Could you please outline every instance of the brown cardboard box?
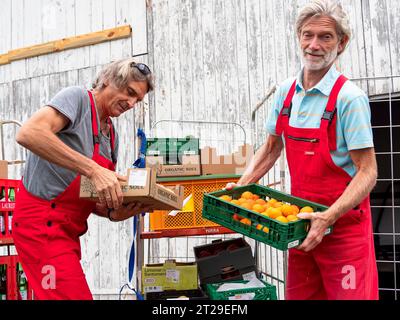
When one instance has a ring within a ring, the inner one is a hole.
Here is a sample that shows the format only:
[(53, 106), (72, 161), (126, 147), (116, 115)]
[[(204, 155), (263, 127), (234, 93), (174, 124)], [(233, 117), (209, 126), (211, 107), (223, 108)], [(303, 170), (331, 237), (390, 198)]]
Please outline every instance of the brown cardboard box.
[[(138, 202), (145, 204), (151, 204), (154, 209), (161, 210), (182, 209), (184, 196), (183, 186), (177, 186), (171, 189), (158, 184), (156, 184), (156, 173), (155, 169), (148, 168), (138, 169), (128, 169), (128, 183), (121, 183), (121, 188), (124, 196), (123, 203)], [(80, 187), (80, 197), (95, 201), (98, 201), (97, 194), (93, 186), (88, 178), (82, 176)]]
[(0, 160), (0, 179), (8, 179), (8, 161), (2, 160)]
[(163, 164), (163, 156), (146, 156), (146, 167), (155, 167), (157, 170), (157, 176), (160, 177), (186, 176), (195, 176), (201, 174), (200, 157), (199, 155), (182, 155), (182, 164), (178, 165), (169, 165)]
[(242, 175), (244, 171), (249, 164), (254, 153), (253, 147), (249, 144), (245, 144), (239, 147), (239, 151), (226, 155), (217, 155), (215, 148), (207, 147), (201, 149), (201, 169), (203, 175), (220, 174), (233, 174)]

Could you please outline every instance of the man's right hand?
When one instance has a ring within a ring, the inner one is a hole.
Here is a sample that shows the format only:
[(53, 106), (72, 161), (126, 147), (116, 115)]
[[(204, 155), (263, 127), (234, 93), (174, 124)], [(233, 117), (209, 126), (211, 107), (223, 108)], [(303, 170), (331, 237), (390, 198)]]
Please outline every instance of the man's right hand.
[(123, 196), (119, 181), (127, 181), (127, 178), (118, 174), (112, 171), (97, 165), (89, 178), (94, 186), (98, 195), (100, 203), (105, 205), (109, 208), (118, 209), (122, 204), (123, 200)]
[(229, 184), (228, 182), (224, 189), (228, 190), (232, 190), (232, 189), (237, 187), (241, 185), (238, 184), (233, 182), (229, 182)]

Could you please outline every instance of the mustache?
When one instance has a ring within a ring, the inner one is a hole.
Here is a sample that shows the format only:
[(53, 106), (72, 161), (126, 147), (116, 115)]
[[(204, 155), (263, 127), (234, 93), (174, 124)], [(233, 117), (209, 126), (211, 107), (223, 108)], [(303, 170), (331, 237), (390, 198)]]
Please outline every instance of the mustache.
[(314, 51), (307, 49), (306, 49), (302, 52), (305, 54), (310, 54), (320, 56), (325, 56), (325, 53), (323, 52), (318, 51)]

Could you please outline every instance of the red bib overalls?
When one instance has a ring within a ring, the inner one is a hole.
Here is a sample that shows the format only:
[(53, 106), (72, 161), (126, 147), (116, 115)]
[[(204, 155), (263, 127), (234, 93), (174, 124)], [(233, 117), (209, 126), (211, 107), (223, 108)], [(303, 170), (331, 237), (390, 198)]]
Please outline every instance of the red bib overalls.
[[(95, 208), (95, 202), (79, 199), (80, 174), (78, 175), (68, 187), (53, 200), (45, 200), (29, 193), (21, 181), (17, 197), (13, 223), (13, 236), (15, 244), (21, 263), (34, 294), (35, 299), (71, 299), (76, 300), (93, 299), (80, 263), (81, 251), (79, 237), (87, 231), (87, 220), (90, 214)], [(97, 121), (97, 115), (92, 93), (88, 90), (91, 106), (93, 139), (94, 137), (94, 149), (92, 159), (101, 166), (115, 171), (115, 164), (99, 154), (100, 144)], [(114, 134), (113, 127), (109, 121), (111, 142), (111, 150), (114, 151)]]
[[(321, 243), (309, 253), (295, 249), (289, 249), (288, 271), (286, 289), (286, 299), (378, 299), (378, 280), (373, 238), (369, 195), (355, 208), (345, 214), (334, 223), (333, 233), (324, 237)], [(292, 98), (295, 92), (296, 82), (291, 86), (278, 119), (276, 130), (278, 134), (284, 133), (286, 153), (291, 179), (291, 191), (292, 195), (329, 206), (333, 204), (342, 194), (352, 178), (348, 173), (333, 162), (330, 150), (336, 150), (336, 103), (338, 94), (346, 80), (345, 76), (340, 76), (333, 87), (320, 123), (320, 128), (296, 128), (289, 125)]]

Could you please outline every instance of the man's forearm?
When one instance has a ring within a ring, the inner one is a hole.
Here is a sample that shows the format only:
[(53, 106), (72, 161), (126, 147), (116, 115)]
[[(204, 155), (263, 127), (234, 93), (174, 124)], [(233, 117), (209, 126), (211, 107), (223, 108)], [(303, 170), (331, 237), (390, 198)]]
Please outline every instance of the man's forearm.
[(350, 210), (358, 206), (369, 194), (375, 185), (376, 181), (376, 171), (371, 169), (369, 170), (359, 171), (352, 180), (343, 193), (333, 205), (329, 209), (331, 217), (334, 223), (338, 219), (344, 214)]
[(82, 175), (91, 176), (93, 168), (97, 165), (94, 161), (65, 145), (53, 132), (32, 126), (31, 126), (18, 134), (17, 138), (17, 142), (37, 155), (42, 158), (72, 171), (77, 172)]
[(256, 153), (240, 179), (237, 184), (240, 185), (244, 185), (256, 182), (260, 180), (273, 166), (280, 155), (282, 150), (282, 143), (280, 139), (281, 138), (273, 137), (274, 141), (269, 140), (261, 146), (261, 147)]

